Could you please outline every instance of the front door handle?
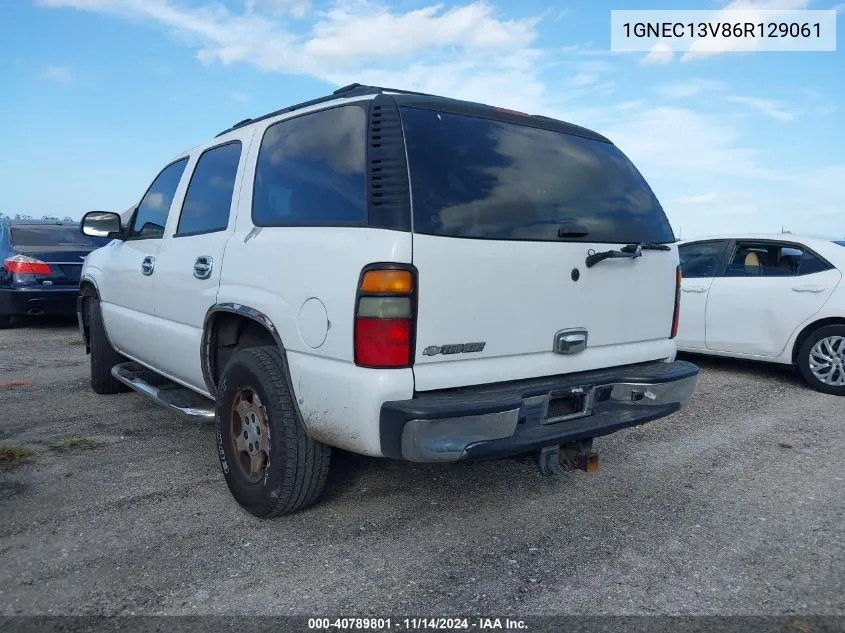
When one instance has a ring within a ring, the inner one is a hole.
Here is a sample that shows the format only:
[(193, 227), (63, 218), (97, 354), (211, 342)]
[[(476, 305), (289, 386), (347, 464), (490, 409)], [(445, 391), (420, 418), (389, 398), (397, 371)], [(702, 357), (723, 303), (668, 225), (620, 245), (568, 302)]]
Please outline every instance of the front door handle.
[(822, 292), (827, 289), (820, 286), (815, 286), (808, 285), (804, 286), (797, 286), (792, 288), (794, 292), (805, 293), (818, 293)]
[(195, 278), (203, 280), (208, 279), (211, 275), (213, 264), (213, 258), (209, 256), (200, 256), (196, 258), (193, 268), (193, 274)]
[(155, 258), (152, 256), (145, 256), (142, 261), (141, 265), (142, 275), (149, 276), (153, 274), (155, 263)]
[(688, 293), (702, 293), (706, 292), (707, 289), (704, 287), (684, 287), (681, 291)]

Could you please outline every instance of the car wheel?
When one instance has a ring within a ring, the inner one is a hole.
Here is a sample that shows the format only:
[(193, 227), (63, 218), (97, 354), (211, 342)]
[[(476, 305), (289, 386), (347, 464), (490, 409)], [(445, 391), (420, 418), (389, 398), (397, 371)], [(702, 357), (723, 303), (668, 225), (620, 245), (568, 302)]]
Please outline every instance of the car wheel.
[(235, 500), (250, 513), (257, 517), (268, 518), (291, 513), (311, 505), (318, 499), (327, 479), (331, 449), (309, 437), (295, 407), (284, 363), (279, 350), (272, 345), (238, 350), (234, 353), (224, 369), (217, 392), (216, 411), (218, 454), (226, 482)]
[(812, 387), (818, 391), (834, 395), (845, 396), (845, 325), (833, 325), (818, 329), (810, 334), (801, 346), (798, 355), (798, 367), (805, 381)]
[(130, 391), (128, 387), (113, 377), (111, 371), (114, 366), (127, 360), (114, 350), (107, 337), (102, 317), (100, 302), (97, 297), (92, 296), (87, 298), (86, 302), (88, 313), (90, 344), (90, 383), (94, 392), (100, 394), (112, 394)]

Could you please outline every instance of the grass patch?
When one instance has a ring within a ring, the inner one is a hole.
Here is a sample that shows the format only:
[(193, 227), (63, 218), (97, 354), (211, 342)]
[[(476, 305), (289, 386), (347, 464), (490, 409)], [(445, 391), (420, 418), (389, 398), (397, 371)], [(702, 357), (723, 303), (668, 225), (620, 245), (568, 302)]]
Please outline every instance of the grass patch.
[(31, 457), (34, 453), (31, 449), (19, 446), (0, 445), (0, 467), (5, 467), (15, 465), (20, 463)]
[(96, 440), (85, 437), (74, 436), (72, 437), (66, 438), (54, 445), (54, 448), (61, 450), (69, 450), (73, 449), (78, 450), (89, 450), (97, 447), (101, 444)]

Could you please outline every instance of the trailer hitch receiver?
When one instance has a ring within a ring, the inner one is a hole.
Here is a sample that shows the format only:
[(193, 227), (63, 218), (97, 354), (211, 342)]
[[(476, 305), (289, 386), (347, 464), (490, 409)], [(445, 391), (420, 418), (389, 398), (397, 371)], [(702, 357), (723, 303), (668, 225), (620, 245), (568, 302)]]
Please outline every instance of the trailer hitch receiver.
[(597, 472), (599, 468), (599, 456), (592, 451), (592, 438), (584, 440), (580, 440), (562, 445), (553, 445), (544, 447), (537, 453), (537, 463), (541, 476), (552, 476), (563, 471), (581, 470), (587, 473)]

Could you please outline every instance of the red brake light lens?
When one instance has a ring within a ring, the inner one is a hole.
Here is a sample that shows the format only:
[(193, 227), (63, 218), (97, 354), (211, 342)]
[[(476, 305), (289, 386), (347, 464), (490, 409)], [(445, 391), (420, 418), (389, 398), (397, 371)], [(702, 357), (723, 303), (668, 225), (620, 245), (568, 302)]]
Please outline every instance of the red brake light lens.
[(381, 319), (359, 318), (356, 322), (356, 363), (363, 366), (389, 368), (407, 367), (410, 362), (411, 322), (407, 319)]
[(38, 259), (23, 255), (17, 255), (4, 259), (4, 268), (11, 273), (21, 275), (25, 274), (42, 275), (48, 275), (53, 272), (49, 264)]

